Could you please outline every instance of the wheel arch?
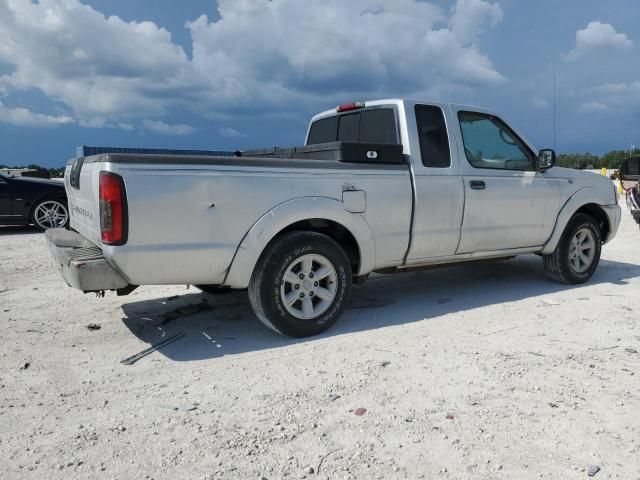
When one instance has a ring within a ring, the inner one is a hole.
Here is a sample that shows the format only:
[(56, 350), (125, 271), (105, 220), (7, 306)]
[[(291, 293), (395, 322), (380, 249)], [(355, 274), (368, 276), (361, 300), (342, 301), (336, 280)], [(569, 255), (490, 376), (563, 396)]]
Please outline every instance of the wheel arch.
[(372, 233), (362, 215), (350, 213), (345, 210), (342, 203), (335, 199), (323, 197), (304, 197), (288, 201), (275, 207), (265, 214), (251, 227), (242, 240), (227, 271), (224, 284), (236, 288), (244, 288), (248, 286), (252, 274), (263, 252), (283, 234), (293, 231), (313, 231), (327, 235), (341, 246), (351, 261), (354, 275), (365, 275), (373, 270), (375, 262), (375, 245)]
[(567, 225), (573, 216), (578, 213), (584, 213), (593, 217), (598, 224), (603, 241), (605, 241), (612, 228), (608, 216), (603, 208), (607, 200), (603, 194), (598, 190), (591, 188), (584, 188), (575, 193), (565, 204), (558, 215), (554, 229), (549, 239), (546, 243), (541, 253), (546, 255), (552, 253), (556, 248)]

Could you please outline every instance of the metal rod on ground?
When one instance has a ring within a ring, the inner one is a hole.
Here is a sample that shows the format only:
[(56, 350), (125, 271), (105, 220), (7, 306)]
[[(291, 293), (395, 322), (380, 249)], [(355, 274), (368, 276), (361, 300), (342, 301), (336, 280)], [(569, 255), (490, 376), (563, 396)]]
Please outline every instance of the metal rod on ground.
[(179, 333), (162, 341), (157, 344), (150, 347), (132, 356), (123, 359), (120, 363), (124, 365), (132, 365), (140, 359), (169, 344), (183, 337), (184, 333), (180, 331)]

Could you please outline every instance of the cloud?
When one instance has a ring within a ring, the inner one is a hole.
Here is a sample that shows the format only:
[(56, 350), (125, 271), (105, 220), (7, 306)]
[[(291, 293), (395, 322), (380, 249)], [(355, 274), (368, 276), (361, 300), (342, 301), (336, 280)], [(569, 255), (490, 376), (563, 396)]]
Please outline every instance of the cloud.
[(550, 107), (550, 105), (549, 101), (543, 98), (539, 97), (534, 97), (532, 100), (532, 104), (534, 108), (539, 109), (546, 109)]
[(236, 138), (245, 137), (246, 135), (233, 128), (229, 127), (219, 128), (219, 133), (222, 137), (231, 138)]
[(583, 103), (580, 107), (580, 111), (591, 113), (604, 112), (608, 110), (608, 107), (604, 104), (599, 102), (591, 101), (593, 102), (589, 102)]
[(161, 121), (148, 120), (144, 120), (143, 125), (145, 129), (151, 132), (156, 133), (167, 135), (174, 135), (179, 136), (195, 134), (197, 130), (189, 125), (181, 124), (170, 125)]
[(603, 48), (628, 49), (633, 47), (633, 42), (628, 38), (626, 34), (617, 32), (612, 25), (598, 21), (594, 21), (589, 23), (585, 29), (578, 30), (576, 33), (576, 44), (573, 50), (564, 57), (569, 60), (575, 60), (595, 49)]
[[(225, 95), (218, 100), (244, 103), (255, 102), (276, 107), (286, 101), (322, 100), (360, 96), (399, 95), (450, 86), (493, 85), (504, 81), (504, 77), (496, 71), (491, 62), (477, 47), (467, 45), (468, 36), (485, 27), (487, 16), (483, 15), (470, 24), (471, 31), (461, 41), (449, 27), (447, 15), (433, 4), (411, 0), (384, 2), (368, 0), (353, 0), (346, 2), (339, 0), (278, 0), (270, 2), (251, 2), (231, 0), (220, 0), (219, 5), (220, 20), (211, 21), (204, 15), (187, 25), (193, 36), (193, 66), (216, 86), (216, 93)], [(478, 1), (459, 0), (460, 8), (454, 12), (455, 25), (460, 25), (469, 14), (470, 5), (475, 5)]]
[[(590, 105), (601, 111), (608, 110), (613, 110), (617, 112), (632, 111), (636, 110), (640, 108), (640, 81), (633, 81), (626, 83), (608, 83), (587, 89), (584, 94), (589, 100), (585, 105)], [(605, 108), (597, 108), (601, 106)]]
[(499, 4), (483, 0), (459, 0), (453, 8), (453, 14), (449, 22), (450, 29), (456, 38), (463, 44), (473, 43), (479, 35), (485, 31), (487, 26), (493, 28), (499, 24), (503, 18), (503, 12)]
[(297, 111), (321, 107), (343, 99), (388, 96), (408, 96), (415, 93), (438, 96), (443, 92), (466, 90), (481, 85), (496, 85), (506, 81), (476, 44), (477, 37), (503, 20), (499, 4), (484, 0), (459, 0), (451, 13), (423, 0), (349, 0), (287, 0), (259, 1), (219, 0), (218, 5), (219, 20), (211, 21), (204, 15), (186, 24), (192, 39), (192, 58), (172, 40), (171, 33), (149, 21), (126, 22), (116, 16), (107, 16), (78, 0), (0, 0), (0, 61), (10, 65), (11, 71), (0, 78), (0, 87), (7, 93), (37, 89), (53, 100), (67, 105), (82, 124), (133, 124), (142, 119), (160, 119), (176, 108), (200, 114)]
[(11, 108), (4, 106), (2, 102), (0, 102), (0, 122), (17, 126), (36, 127), (49, 127), (73, 123), (75, 121), (70, 117), (65, 115), (61, 116), (53, 116), (39, 113), (35, 113), (25, 108)]
[(22, 0), (5, 0), (0, 3), (0, 61), (13, 65), (13, 72), (0, 77), (0, 82), (6, 91), (39, 89), (51, 99), (65, 103), (84, 121), (91, 121), (92, 117), (109, 118), (128, 115), (137, 112), (146, 116), (163, 114), (167, 105), (163, 97), (173, 97), (180, 88), (191, 88), (190, 63), (183, 49), (172, 42), (170, 33), (150, 22), (126, 22), (115, 16), (108, 17), (77, 0), (42, 0), (38, 3)]

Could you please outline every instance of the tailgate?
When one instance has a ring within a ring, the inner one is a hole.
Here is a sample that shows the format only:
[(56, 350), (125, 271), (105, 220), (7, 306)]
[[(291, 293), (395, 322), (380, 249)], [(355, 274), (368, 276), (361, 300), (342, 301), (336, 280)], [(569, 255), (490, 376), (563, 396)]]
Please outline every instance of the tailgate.
[(99, 174), (103, 164), (90, 157), (93, 161), (85, 161), (85, 157), (79, 157), (68, 163), (65, 172), (65, 186), (69, 204), (70, 220), (70, 226), (96, 245), (101, 245), (100, 219), (99, 208)]

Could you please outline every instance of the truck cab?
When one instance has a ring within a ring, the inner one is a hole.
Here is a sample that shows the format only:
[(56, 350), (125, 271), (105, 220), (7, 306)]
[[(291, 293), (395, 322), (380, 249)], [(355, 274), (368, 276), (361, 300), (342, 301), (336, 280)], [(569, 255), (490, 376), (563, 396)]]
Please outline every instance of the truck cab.
[(546, 150), (541, 153), (549, 159), (547, 165), (539, 162), (540, 151), (496, 113), (476, 107), (444, 103), (393, 99), (347, 104), (312, 117), (305, 142), (311, 144), (332, 141), (360, 141), (401, 143), (406, 160), (412, 170), (414, 205), (410, 247), (406, 257), (406, 266), (446, 261), (489, 256), (494, 252), (517, 254), (541, 248), (551, 239), (561, 207), (580, 189), (589, 188), (602, 192), (598, 201), (612, 208), (592, 209), (601, 226), (604, 242), (615, 234), (619, 220), (615, 189), (610, 182), (591, 174), (554, 166), (556, 153)]

